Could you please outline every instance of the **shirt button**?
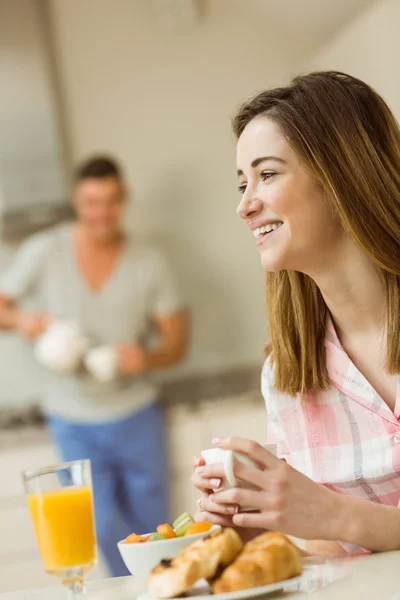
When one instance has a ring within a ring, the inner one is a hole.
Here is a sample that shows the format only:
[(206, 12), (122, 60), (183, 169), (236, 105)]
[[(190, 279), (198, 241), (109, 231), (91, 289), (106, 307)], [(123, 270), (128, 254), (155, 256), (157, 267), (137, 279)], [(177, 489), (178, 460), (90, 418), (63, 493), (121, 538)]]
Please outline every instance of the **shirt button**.
[(397, 444), (400, 443), (400, 433), (396, 433), (393, 437), (393, 442)]

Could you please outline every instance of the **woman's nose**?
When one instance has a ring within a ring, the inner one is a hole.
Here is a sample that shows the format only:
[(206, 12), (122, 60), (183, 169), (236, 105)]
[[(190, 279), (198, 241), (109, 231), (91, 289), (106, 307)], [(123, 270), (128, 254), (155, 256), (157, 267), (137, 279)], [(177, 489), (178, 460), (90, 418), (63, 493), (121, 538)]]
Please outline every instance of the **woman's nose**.
[(246, 220), (255, 215), (262, 210), (263, 205), (262, 201), (252, 194), (246, 190), (242, 197), (240, 202), (237, 208), (237, 213), (242, 219)]

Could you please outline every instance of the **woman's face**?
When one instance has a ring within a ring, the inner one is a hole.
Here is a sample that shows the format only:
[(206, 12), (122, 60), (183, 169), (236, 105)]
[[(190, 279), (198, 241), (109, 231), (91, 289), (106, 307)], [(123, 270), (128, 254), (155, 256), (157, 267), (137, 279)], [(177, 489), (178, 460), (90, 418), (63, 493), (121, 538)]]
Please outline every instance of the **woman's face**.
[(253, 232), (261, 257), (263, 268), (268, 271), (295, 270), (311, 274), (329, 261), (345, 235), (334, 218), (332, 209), (320, 185), (303, 167), (275, 122), (266, 117), (257, 117), (247, 125), (238, 141), (237, 148), (237, 165), (240, 191), (243, 195), (236, 211)]

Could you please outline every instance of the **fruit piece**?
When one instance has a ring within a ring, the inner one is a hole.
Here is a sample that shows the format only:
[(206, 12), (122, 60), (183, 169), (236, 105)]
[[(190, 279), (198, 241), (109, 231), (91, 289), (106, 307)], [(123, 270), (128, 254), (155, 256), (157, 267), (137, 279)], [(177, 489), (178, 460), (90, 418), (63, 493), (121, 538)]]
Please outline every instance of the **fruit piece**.
[(211, 529), (212, 525), (213, 524), (208, 522), (204, 521), (203, 522), (199, 522), (195, 523), (188, 528), (185, 534), (186, 535), (190, 535), (202, 533), (207, 532)]
[(157, 533), (161, 535), (164, 539), (169, 539), (174, 538), (176, 537), (176, 533), (168, 523), (164, 523), (166, 524), (159, 525), (157, 528)]
[(137, 543), (141, 538), (142, 537), (134, 533), (131, 534), (126, 537), (125, 542), (126, 543), (128, 544), (133, 543)]
[(187, 512), (186, 512), (181, 515), (181, 516), (177, 518), (173, 524), (173, 527), (175, 532), (178, 537), (184, 536), (187, 530), (190, 526), (194, 524), (194, 520), (192, 516)]
[(148, 541), (158, 541), (166, 539), (159, 533), (157, 532), (154, 532), (149, 536)]
[(149, 538), (138, 535), (134, 533), (132, 533), (125, 539), (124, 543), (129, 544), (138, 543), (142, 543), (147, 542)]

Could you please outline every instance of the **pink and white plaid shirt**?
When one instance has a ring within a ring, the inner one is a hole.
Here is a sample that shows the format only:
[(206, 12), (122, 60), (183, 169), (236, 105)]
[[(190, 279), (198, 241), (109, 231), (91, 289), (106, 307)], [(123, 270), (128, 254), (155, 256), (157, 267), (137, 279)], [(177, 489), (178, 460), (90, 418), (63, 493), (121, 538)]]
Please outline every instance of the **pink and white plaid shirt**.
[[(332, 385), (328, 391), (309, 393), (304, 400), (277, 392), (273, 385), (273, 372), (267, 359), (262, 374), (262, 390), (268, 412), (268, 442), (277, 444), (277, 455), (313, 480), (341, 493), (392, 506), (399, 506), (400, 496), (400, 377), (397, 389), (396, 407), (393, 412), (358, 370), (340, 344), (332, 322), (328, 322), (325, 344), (328, 374)], [(357, 549), (347, 544), (342, 544), (349, 551)]]

